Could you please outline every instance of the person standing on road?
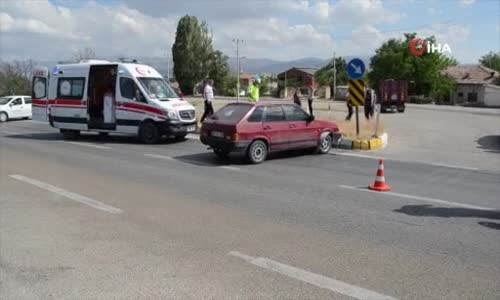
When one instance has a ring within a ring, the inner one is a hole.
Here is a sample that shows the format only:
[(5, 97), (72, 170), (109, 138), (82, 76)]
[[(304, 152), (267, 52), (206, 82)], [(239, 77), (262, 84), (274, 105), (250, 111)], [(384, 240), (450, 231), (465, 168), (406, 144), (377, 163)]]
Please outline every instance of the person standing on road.
[(364, 104), (365, 117), (368, 121), (370, 117), (373, 117), (374, 111), (374, 106), (376, 102), (376, 96), (373, 89), (368, 88), (366, 93), (365, 106)]
[(297, 106), (301, 106), (301, 102), (300, 97), (298, 93), (298, 88), (296, 88), (296, 90), (293, 96), (293, 100), (294, 104), (299, 105)]
[(250, 102), (255, 102), (255, 103), (259, 101), (259, 89), (260, 79), (259, 77), (255, 77), (249, 89), (249, 97)]
[(314, 90), (312, 86), (311, 86), (309, 90), (308, 100), (308, 104), (309, 110), (311, 117), (313, 114), (313, 105), (312, 107), (313, 101), (313, 96)]
[(209, 80), (205, 81), (203, 93), (204, 99), (204, 113), (201, 118), (200, 122), (203, 123), (206, 118), (211, 116), (214, 112), (213, 105), (214, 95), (212, 86), (213, 84), (213, 80)]

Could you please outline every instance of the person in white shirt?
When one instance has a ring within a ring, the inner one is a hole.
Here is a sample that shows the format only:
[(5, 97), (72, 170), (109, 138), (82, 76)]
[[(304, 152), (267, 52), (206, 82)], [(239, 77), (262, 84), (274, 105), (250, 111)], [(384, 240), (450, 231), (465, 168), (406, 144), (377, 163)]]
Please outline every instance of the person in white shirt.
[(204, 112), (200, 121), (202, 124), (205, 119), (205, 118), (209, 117), (214, 114), (213, 103), (214, 98), (213, 85), (213, 80), (207, 80), (206, 82), (205, 80), (205, 85), (203, 94), (204, 98)]

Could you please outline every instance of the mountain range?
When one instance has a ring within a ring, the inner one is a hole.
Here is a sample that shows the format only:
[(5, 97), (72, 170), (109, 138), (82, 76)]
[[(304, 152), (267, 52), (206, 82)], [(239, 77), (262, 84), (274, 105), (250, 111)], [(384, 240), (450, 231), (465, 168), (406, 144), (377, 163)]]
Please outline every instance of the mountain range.
[[(320, 68), (328, 64), (331, 59), (311, 58), (305, 58), (287, 61), (282, 61), (267, 59), (245, 58), (240, 58), (240, 68), (242, 73), (277, 74), (294, 67)], [(142, 63), (153, 67), (166, 77), (167, 74), (168, 66), (166, 57), (137, 57), (136, 59)], [(234, 57), (230, 57), (228, 61), (231, 73), (237, 73), (237, 59)], [(40, 61), (40, 64), (51, 67), (57, 64), (57, 61)], [(361, 58), (368, 67), (370, 58), (369, 56), (362, 56)], [(347, 61), (355, 57), (351, 56), (346, 56), (343, 58)], [(109, 57), (104, 59), (112, 61), (116, 61), (116, 58)], [(173, 62), (170, 60), (170, 67), (173, 68)], [(173, 73), (171, 68), (171, 70), (171, 76)]]

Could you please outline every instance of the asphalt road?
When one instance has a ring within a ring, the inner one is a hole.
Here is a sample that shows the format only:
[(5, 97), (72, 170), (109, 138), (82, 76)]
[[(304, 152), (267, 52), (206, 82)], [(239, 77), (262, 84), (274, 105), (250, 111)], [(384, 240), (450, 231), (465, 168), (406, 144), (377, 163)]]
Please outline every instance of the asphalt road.
[(24, 121), (0, 124), (0, 299), (474, 299), (498, 299), (500, 294), (500, 173), (493, 169), (445, 167), (423, 161), (386, 160), (386, 179), (393, 189), (393, 194), (368, 192), (365, 187), (374, 180), (378, 162), (374, 159), (333, 152), (323, 156), (292, 153), (277, 156), (261, 165), (247, 165), (237, 158), (222, 163), (195, 139), (151, 146), (138, 144), (133, 138), (118, 136), (103, 139), (95, 135), (85, 135), (75, 143), (63, 141), (56, 131), (43, 124)]

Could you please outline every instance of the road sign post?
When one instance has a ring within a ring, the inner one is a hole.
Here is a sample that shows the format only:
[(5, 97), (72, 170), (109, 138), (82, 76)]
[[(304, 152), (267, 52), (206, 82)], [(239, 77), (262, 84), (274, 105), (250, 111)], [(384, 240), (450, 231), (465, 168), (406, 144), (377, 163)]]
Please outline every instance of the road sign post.
[(356, 133), (358, 137), (359, 135), (359, 106), (364, 106), (365, 100), (365, 85), (363, 81), (361, 80), (349, 80), (348, 85), (349, 96), (349, 100), (354, 107), (355, 105), (356, 119)]
[(365, 84), (361, 78), (365, 75), (366, 69), (364, 62), (358, 58), (354, 58), (348, 62), (347, 67), (347, 71), (350, 79), (348, 83), (349, 99), (348, 101), (351, 101), (351, 104), (355, 106), (356, 114), (356, 133), (359, 137), (359, 106), (364, 106), (366, 93), (365, 92)]

